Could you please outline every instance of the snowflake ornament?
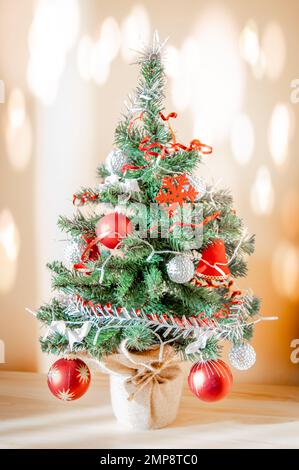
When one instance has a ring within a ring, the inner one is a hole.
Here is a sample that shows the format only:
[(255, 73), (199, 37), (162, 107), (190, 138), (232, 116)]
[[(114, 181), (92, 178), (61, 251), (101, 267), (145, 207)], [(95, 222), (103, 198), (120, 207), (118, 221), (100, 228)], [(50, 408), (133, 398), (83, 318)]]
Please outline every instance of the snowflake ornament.
[(161, 204), (170, 204), (177, 203), (181, 205), (188, 202), (195, 202), (198, 193), (192, 185), (189, 180), (186, 174), (173, 176), (167, 176), (163, 177), (162, 181), (162, 185), (155, 199)]

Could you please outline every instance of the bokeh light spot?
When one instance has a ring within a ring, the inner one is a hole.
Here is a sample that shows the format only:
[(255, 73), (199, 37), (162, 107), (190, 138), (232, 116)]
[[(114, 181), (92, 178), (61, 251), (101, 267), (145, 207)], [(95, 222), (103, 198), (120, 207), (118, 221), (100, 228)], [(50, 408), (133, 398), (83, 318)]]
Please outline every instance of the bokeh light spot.
[(129, 62), (133, 61), (136, 57), (136, 48), (141, 44), (147, 45), (150, 35), (150, 26), (149, 17), (147, 12), (145, 8), (140, 4), (134, 6), (130, 14), (124, 19), (122, 26), (122, 50), (121, 48), (122, 55), (125, 61)]
[(231, 136), (231, 145), (233, 154), (235, 159), (238, 163), (242, 165), (246, 165), (249, 161), (253, 153), (255, 140), (253, 126), (251, 121), (246, 114), (240, 114), (236, 119), (233, 124)]
[(281, 211), (281, 217), (283, 230), (285, 235), (291, 239), (296, 240), (299, 236), (299, 216), (298, 218), (299, 210), (299, 190), (296, 188), (292, 188), (287, 190), (286, 190), (282, 198)]
[(196, 126), (208, 130), (207, 134), (211, 134), (215, 145), (224, 142), (230, 133), (232, 123), (236, 115), (240, 110), (243, 99), (245, 80), (244, 68), (239, 56), (238, 43), (238, 35), (236, 25), (228, 10), (220, 6), (215, 5), (202, 12), (200, 19), (195, 28), (194, 32), (184, 40), (179, 50), (178, 73), (172, 76), (171, 83), (172, 101), (177, 110), (190, 109)]
[(271, 118), (268, 137), (269, 139), (269, 144), (270, 152), (272, 156), (274, 162), (277, 166), (281, 166), (285, 161), (287, 156), (288, 150), (288, 146), (290, 133), (291, 121), (287, 106), (283, 104), (277, 104), (274, 109)]
[(265, 56), (266, 66), (266, 73), (269, 78), (273, 80), (278, 79), (282, 72), (285, 62), (286, 52), (286, 48), (284, 35), (282, 29), (278, 23), (274, 22), (270, 22), (267, 26), (264, 33), (262, 40), (262, 49)]
[(18, 231), (11, 213), (8, 209), (4, 209), (0, 214), (0, 291), (5, 292), (9, 291), (12, 287), (15, 280), (17, 269), (17, 256), (18, 258), (20, 240)]
[(253, 212), (259, 215), (269, 215), (272, 211), (274, 203), (274, 193), (270, 173), (266, 166), (263, 165), (258, 169), (256, 177), (251, 189), (251, 205)]
[(87, 81), (91, 79), (91, 68), (93, 49), (93, 43), (90, 37), (86, 35), (81, 38), (79, 42), (77, 54), (77, 63), (79, 74), (82, 79)]
[(246, 24), (241, 34), (240, 39), (240, 51), (243, 59), (253, 66), (257, 64), (259, 59), (260, 51), (259, 39), (258, 34), (258, 30), (255, 20), (250, 19)]
[(80, 16), (78, 4), (78, 0), (39, 0), (35, 9), (32, 23), (30, 28), (28, 41), (29, 43), (30, 56), (27, 71), (27, 79), (29, 87), (32, 92), (43, 104), (48, 105), (52, 104), (56, 97), (60, 77), (63, 72), (67, 53), (74, 44), (79, 30)]
[(299, 248), (285, 241), (280, 243), (274, 253), (272, 265), (272, 275), (277, 291), (282, 295), (294, 301), (299, 299)]
[(7, 155), (10, 162), (14, 169), (20, 171), (24, 169), (27, 165), (29, 163), (32, 152), (32, 128), (30, 120), (26, 113), (26, 107), (25, 98), (23, 92), (18, 89), (14, 89), (9, 96), (8, 107), (8, 116), (7, 125), (5, 133), (5, 139)]

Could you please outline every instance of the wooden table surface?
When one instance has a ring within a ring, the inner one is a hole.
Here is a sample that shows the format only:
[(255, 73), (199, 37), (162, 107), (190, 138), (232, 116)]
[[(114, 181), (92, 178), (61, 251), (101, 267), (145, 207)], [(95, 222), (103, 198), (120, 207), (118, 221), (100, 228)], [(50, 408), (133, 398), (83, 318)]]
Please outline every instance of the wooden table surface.
[(293, 387), (250, 385), (235, 385), (229, 397), (215, 404), (206, 404), (196, 399), (185, 389), (178, 418), (169, 428), (152, 431), (125, 431), (115, 420), (112, 414), (109, 397), (108, 382), (106, 376), (93, 377), (89, 391), (80, 400), (68, 403), (62, 402), (53, 397), (48, 390), (45, 376), (41, 374), (10, 372), (0, 372), (0, 448), (96, 448), (100, 449), (119, 448), (293, 448), (299, 448), (299, 388)]

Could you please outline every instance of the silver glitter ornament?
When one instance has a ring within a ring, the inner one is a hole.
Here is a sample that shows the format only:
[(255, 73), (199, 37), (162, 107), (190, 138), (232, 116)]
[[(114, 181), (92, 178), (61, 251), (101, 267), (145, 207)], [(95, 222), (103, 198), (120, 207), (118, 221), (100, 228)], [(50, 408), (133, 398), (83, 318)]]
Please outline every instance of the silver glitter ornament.
[(196, 199), (201, 199), (199, 198), (203, 197), (206, 192), (206, 186), (205, 182), (202, 178), (191, 175), (189, 176), (188, 174), (188, 180), (189, 180), (191, 184), (198, 193), (198, 195)]
[(121, 176), (123, 174), (122, 171), (124, 165), (128, 162), (128, 158), (127, 155), (120, 150), (118, 149), (113, 149), (108, 155), (106, 160), (106, 164), (108, 171), (112, 174)]
[(173, 282), (180, 283), (185, 283), (189, 281), (193, 278), (195, 271), (194, 265), (192, 261), (189, 256), (183, 255), (177, 255), (171, 260), (167, 263), (167, 272), (169, 277)]
[(68, 269), (72, 269), (73, 265), (80, 262), (82, 253), (84, 249), (83, 244), (80, 240), (73, 240), (68, 243), (68, 244), (65, 249), (64, 254), (64, 262), (66, 266)]
[(255, 364), (256, 358), (256, 353), (253, 347), (248, 343), (244, 343), (232, 347), (229, 353), (229, 361), (233, 367), (239, 370), (246, 370), (250, 368)]

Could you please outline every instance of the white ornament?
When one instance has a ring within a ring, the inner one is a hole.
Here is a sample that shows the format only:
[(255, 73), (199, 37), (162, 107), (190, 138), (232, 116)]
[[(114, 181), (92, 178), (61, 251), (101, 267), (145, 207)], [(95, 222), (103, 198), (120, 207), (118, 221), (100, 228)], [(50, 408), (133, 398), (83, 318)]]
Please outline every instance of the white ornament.
[(206, 192), (206, 185), (204, 180), (202, 179), (204, 178), (199, 178), (195, 176), (191, 175), (189, 176), (188, 174), (188, 180), (189, 180), (191, 184), (198, 193), (197, 199), (199, 199), (204, 196), (204, 195)]
[(72, 269), (73, 265), (79, 262), (80, 262), (81, 257), (83, 250), (84, 250), (82, 241), (78, 240), (73, 240), (68, 243), (68, 244), (65, 249), (64, 254), (64, 262), (66, 266), (68, 269)]
[(189, 256), (183, 255), (177, 255), (171, 260), (167, 263), (167, 272), (169, 277), (173, 282), (180, 283), (185, 283), (189, 281), (193, 278), (195, 271), (194, 265), (192, 261)]
[(127, 155), (120, 150), (118, 149), (113, 149), (108, 155), (106, 161), (106, 165), (108, 170), (111, 174), (122, 175), (122, 171), (123, 167), (128, 161)]
[(250, 368), (255, 364), (256, 358), (256, 354), (254, 348), (248, 343), (244, 343), (232, 347), (229, 353), (229, 360), (232, 366), (239, 370), (246, 370)]

